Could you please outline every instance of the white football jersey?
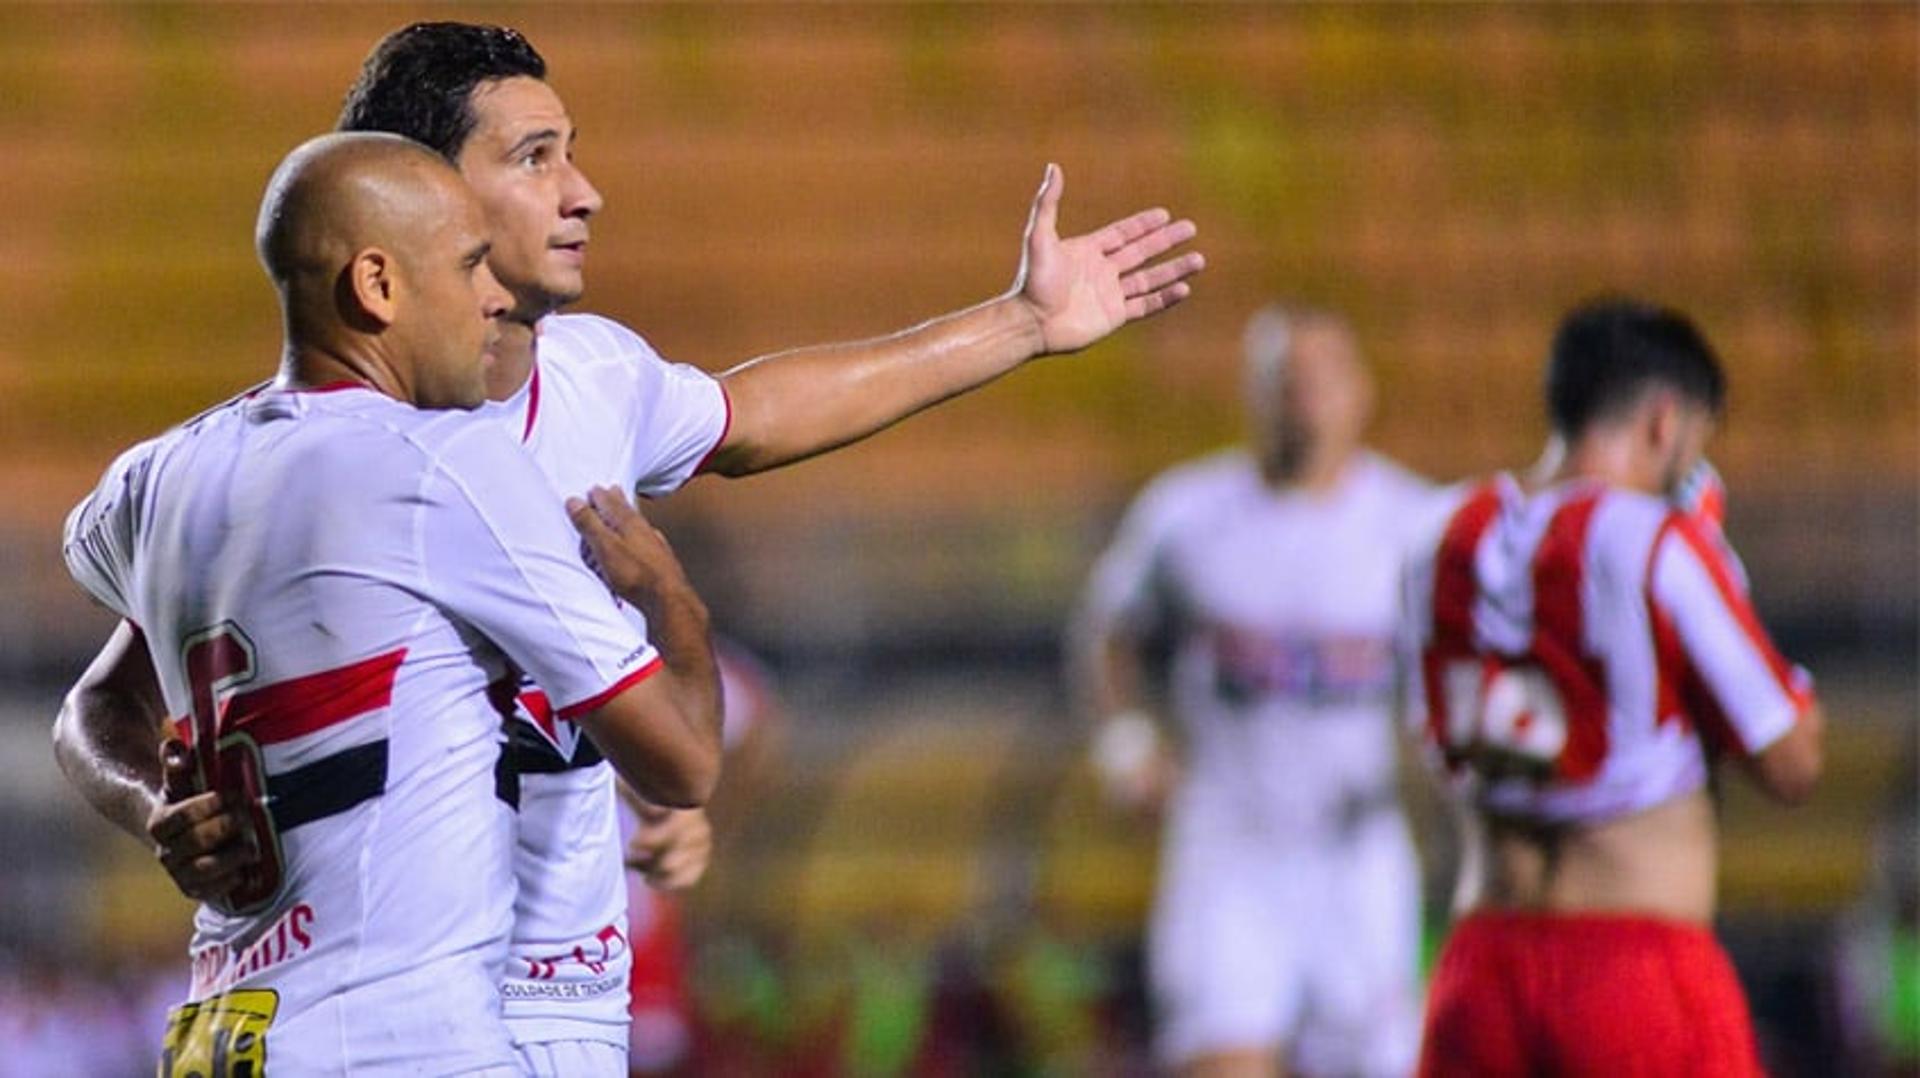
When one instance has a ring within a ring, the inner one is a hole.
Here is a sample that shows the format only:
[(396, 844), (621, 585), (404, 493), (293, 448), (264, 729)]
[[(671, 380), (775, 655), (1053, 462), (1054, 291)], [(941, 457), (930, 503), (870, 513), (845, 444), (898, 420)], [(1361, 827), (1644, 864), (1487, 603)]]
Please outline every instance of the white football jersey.
[(171, 713), (193, 750), (203, 786), (239, 796), (259, 826), (267, 856), (228, 903), (196, 912), (190, 1002), (171, 1017), (162, 1074), (210, 1073), (248, 1060), (286, 1074), (442, 1073), (514, 1065), (499, 992), (512, 911), (511, 817), (495, 792), (504, 706), (524, 670), (571, 714), (596, 706), (659, 668), (659, 656), (579, 557), (579, 541), (540, 473), (496, 421), (457, 411), (422, 411), (360, 386), (305, 391), (257, 389), (124, 454), (67, 520), (65, 555), (76, 580), (143, 631)]
[(1392, 797), (1398, 579), (1414, 536), (1444, 507), (1430, 486), (1382, 457), (1363, 452), (1330, 492), (1277, 491), (1265, 484), (1251, 455), (1233, 450), (1177, 467), (1158, 478), (1138, 497), (1090, 579), (1086, 613), (1097, 622), (1125, 621), (1140, 633), (1168, 632), (1174, 647), (1170, 703), (1185, 729), (1189, 778), (1182, 795), (1215, 799), (1230, 816), (1274, 833), (1315, 834), (1337, 801), (1371, 794)]
[[(524, 686), (508, 739), (517, 783), (516, 871), (519, 892), (504, 990), (509, 1025), (520, 1044), (580, 1038), (627, 1044), (630, 964), (626, 889), (613, 772), (589, 740), (550, 707), (549, 695), (532, 684)], [(554, 502), (608, 484), (649, 496), (668, 494), (686, 483), (726, 435), (729, 404), (716, 379), (691, 366), (667, 364), (636, 334), (615, 322), (593, 315), (555, 315), (539, 323), (535, 365), (527, 385), (501, 406), (500, 417), (547, 477)]]
[(1753, 612), (1742, 569), (1711, 516), (1682, 511), (1660, 498), (1584, 481), (1566, 482), (1529, 495), (1511, 476), (1500, 475), (1474, 489), (1450, 518), (1438, 543), (1410, 566), (1407, 585), (1406, 645), (1418, 657), (1415, 717), (1438, 757), (1484, 809), (1554, 822), (1602, 820), (1659, 804), (1704, 785), (1710, 752), (1758, 753), (1787, 732), (1812, 702), (1811, 679), (1779, 656)]

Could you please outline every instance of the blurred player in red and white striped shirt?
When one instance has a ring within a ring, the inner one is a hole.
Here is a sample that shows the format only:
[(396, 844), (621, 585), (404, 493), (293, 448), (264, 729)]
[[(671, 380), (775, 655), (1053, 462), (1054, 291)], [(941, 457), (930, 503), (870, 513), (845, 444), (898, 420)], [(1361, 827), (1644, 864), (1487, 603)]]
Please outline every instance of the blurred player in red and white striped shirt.
[(1716, 765), (1729, 761), (1780, 802), (1808, 797), (1819, 775), (1822, 719), (1806, 672), (1782, 660), (1754, 614), (1743, 570), (1719, 530), (1717, 482), (1703, 469), (1702, 450), (1722, 411), (1725, 383), (1712, 349), (1683, 315), (1634, 302), (1603, 300), (1570, 313), (1555, 337), (1546, 387), (1554, 440), (1531, 482), (1501, 473), (1470, 491), (1431, 552), (1409, 571), (1405, 627), (1417, 670), (1416, 709), (1428, 743), (1471, 811), (1459, 903), (1464, 913), (1442, 955), (1431, 990), (1421, 1070), (1424, 1075), (1593, 1074), (1751, 1075), (1760, 1072), (1748, 1011), (1730, 963), (1707, 927), (1714, 912), (1717, 832), (1709, 781)]

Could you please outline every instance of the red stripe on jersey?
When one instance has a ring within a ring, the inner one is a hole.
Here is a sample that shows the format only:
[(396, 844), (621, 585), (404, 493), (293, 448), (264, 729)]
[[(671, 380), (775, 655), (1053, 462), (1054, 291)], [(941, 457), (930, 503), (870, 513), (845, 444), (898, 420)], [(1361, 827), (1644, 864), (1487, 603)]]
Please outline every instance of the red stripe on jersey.
[(1764, 660), (1783, 691), (1803, 702), (1805, 692), (1795, 686), (1792, 668), (1773, 646), (1758, 618), (1745, 591), (1736, 583), (1732, 569), (1722, 548), (1706, 536), (1696, 522), (1680, 517), (1674, 522), (1673, 529), (1693, 550), (1706, 570), (1726, 606), (1755, 650)]
[(528, 411), (524, 425), (522, 439), (523, 443), (530, 439), (538, 414), (540, 398), (540, 368), (536, 357), (531, 369), (530, 379)]
[(1491, 482), (1483, 485), (1463, 503), (1449, 522), (1436, 553), (1433, 580), (1433, 632), (1428, 646), (1422, 656), (1422, 681), (1426, 699), (1428, 720), (1434, 744), (1449, 746), (1444, 670), (1447, 663), (1474, 654), (1473, 607), (1478, 588), (1474, 562), (1479, 545), (1497, 514), (1500, 503), (1498, 487)]
[(544, 732), (550, 740), (557, 742), (558, 738), (555, 711), (550, 700), (544, 691), (535, 688), (520, 693), (517, 698), (518, 704), (532, 720), (534, 724)]
[(692, 474), (697, 475), (704, 473), (708, 466), (724, 445), (732, 426), (734, 415), (730, 396), (724, 384), (715, 380), (722, 396), (725, 415), (721, 432), (713, 445), (697, 464)]
[(1586, 650), (1581, 596), (1588, 534), (1601, 494), (1596, 491), (1569, 499), (1554, 512), (1534, 558), (1533, 575), (1535, 631), (1529, 652), (1548, 674), (1564, 700), (1568, 727), (1566, 744), (1556, 764), (1557, 776), (1578, 783), (1594, 777), (1604, 759), (1608, 742), (1605, 667)]
[(558, 718), (571, 721), (581, 714), (598, 709), (621, 693), (645, 680), (663, 668), (663, 660), (657, 656), (642, 667), (626, 675), (605, 690), (589, 698), (559, 709), (556, 713)]
[(1691, 660), (1670, 615), (1658, 602), (1653, 589), (1653, 571), (1668, 535), (1677, 535), (1695, 554), (1742, 633), (1763, 660), (1781, 688), (1803, 713), (1812, 700), (1806, 686), (1797, 684), (1790, 666), (1772, 645), (1743, 590), (1734, 582), (1734, 575), (1720, 546), (1706, 535), (1698, 523), (1678, 513), (1664, 522), (1650, 553), (1646, 586), (1647, 602), (1656, 648), (1659, 719), (1666, 722), (1674, 708), (1699, 729), (1710, 749), (1746, 754), (1746, 746), (1706, 679)]
[(1682, 642), (1671, 619), (1655, 600), (1652, 585), (1654, 571), (1664, 540), (1675, 521), (1670, 517), (1657, 532), (1649, 551), (1645, 575), (1646, 604), (1655, 652), (1655, 726), (1677, 721), (1685, 724), (1696, 717), (1689, 707), (1685, 689), (1689, 671)]
[(359, 662), (234, 695), (225, 703), (220, 730), (245, 730), (258, 744), (268, 745), (304, 736), (389, 705), (397, 672), (408, 651), (404, 647)]
[(1472, 610), (1478, 587), (1474, 564), (1478, 546), (1499, 509), (1498, 488), (1489, 482), (1478, 490), (1464, 503), (1447, 526), (1437, 553), (1434, 572), (1434, 606), (1433, 639), (1435, 646), (1472, 651), (1473, 631)]

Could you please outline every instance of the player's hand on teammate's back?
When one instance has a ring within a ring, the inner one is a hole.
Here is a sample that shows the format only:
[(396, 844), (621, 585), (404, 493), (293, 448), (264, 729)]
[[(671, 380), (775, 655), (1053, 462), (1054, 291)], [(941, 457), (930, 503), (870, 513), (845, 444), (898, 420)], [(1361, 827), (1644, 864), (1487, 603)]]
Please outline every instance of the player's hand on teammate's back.
[(240, 872), (257, 859), (257, 846), (243, 814), (227, 806), (220, 792), (194, 792), (191, 760), (184, 744), (171, 740), (161, 748), (164, 798), (147, 819), (147, 833), (154, 843), (158, 859), (183, 894), (196, 901), (211, 901), (224, 897), (240, 880)]
[(614, 487), (595, 487), (584, 497), (568, 498), (566, 506), (569, 517), (588, 545), (594, 567), (615, 593), (644, 608), (656, 597), (670, 590), (689, 588), (684, 573), (665, 536), (645, 519), (623, 491)]
[(1197, 235), (1197, 227), (1188, 219), (1174, 220), (1168, 210), (1157, 208), (1142, 211), (1087, 234), (1061, 239), (1056, 229), (1064, 176), (1057, 165), (1049, 164), (1026, 226), (1022, 262), (1013, 287), (1035, 317), (1046, 353), (1072, 352), (1092, 344), (1132, 320), (1147, 317), (1182, 301), (1191, 291), (1187, 279), (1205, 267), (1204, 256), (1191, 251), (1157, 263), (1148, 263)]

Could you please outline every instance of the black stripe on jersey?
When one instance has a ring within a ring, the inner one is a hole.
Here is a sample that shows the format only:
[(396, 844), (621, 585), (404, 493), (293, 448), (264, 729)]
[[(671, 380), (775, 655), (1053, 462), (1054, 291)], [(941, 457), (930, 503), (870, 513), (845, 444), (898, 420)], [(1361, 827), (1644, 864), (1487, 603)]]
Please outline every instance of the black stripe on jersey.
[(594, 766), (605, 758), (589, 738), (580, 737), (572, 760), (565, 758), (547, 739), (525, 722), (508, 722), (508, 742), (506, 750), (514, 770), (520, 774), (551, 774)]
[(281, 832), (344, 812), (383, 793), (387, 782), (389, 752), (387, 739), (381, 739), (342, 751), (288, 771), (272, 775), (268, 778), (269, 802), (276, 827)]
[(605, 758), (589, 738), (581, 738), (571, 761), (562, 757), (554, 746), (528, 724), (517, 719), (510, 719), (505, 722), (506, 738), (494, 772), (496, 798), (517, 811), (520, 804), (521, 774), (554, 774), (595, 765)]
[(495, 787), (495, 797), (515, 811), (519, 809), (520, 797), (519, 773), (514, 768), (510, 746), (503, 744), (494, 769)]

